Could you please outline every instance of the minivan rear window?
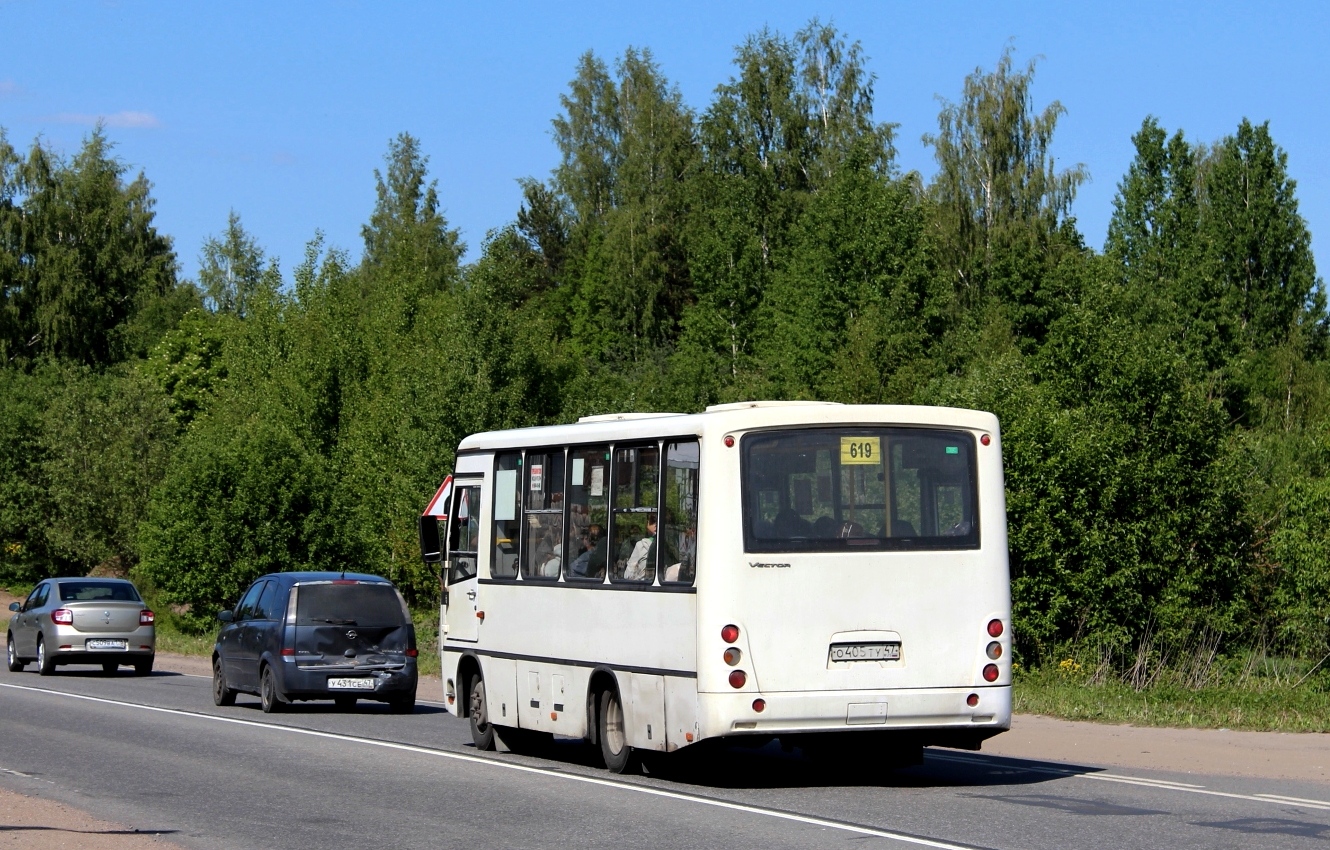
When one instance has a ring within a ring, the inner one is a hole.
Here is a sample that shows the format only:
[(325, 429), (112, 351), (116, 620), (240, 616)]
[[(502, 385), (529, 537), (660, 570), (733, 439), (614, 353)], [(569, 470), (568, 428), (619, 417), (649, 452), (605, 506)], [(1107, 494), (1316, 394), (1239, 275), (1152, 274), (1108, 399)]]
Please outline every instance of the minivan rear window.
[(297, 608), (297, 625), (339, 625), (369, 627), (403, 626), (407, 620), (400, 597), (392, 586), (387, 584), (347, 584), (320, 583), (299, 585)]

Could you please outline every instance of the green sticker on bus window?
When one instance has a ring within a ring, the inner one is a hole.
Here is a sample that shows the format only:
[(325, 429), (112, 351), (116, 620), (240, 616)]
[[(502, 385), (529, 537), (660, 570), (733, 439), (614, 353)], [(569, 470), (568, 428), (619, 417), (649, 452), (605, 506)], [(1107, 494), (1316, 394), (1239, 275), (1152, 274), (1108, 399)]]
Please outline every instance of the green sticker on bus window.
[(959, 454), (959, 446), (947, 446), (945, 449), (946, 454), (951, 455), (955, 455)]
[(845, 465), (876, 465), (880, 463), (880, 437), (874, 436), (843, 436), (840, 440), (840, 464)]

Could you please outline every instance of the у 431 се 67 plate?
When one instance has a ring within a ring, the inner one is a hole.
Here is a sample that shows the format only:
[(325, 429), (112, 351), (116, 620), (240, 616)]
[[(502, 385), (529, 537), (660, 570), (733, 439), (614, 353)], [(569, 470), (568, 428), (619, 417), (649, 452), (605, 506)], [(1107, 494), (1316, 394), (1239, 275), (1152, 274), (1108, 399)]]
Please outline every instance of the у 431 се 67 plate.
[(374, 690), (376, 685), (376, 680), (372, 678), (347, 678), (335, 677), (328, 679), (327, 683), (328, 689), (341, 690)]

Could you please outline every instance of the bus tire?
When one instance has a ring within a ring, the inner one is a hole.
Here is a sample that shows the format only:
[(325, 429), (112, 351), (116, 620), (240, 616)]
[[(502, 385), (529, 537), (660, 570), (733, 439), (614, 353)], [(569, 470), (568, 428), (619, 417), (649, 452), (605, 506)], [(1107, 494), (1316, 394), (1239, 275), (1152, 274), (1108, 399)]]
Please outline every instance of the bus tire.
[(477, 751), (492, 751), (496, 749), (494, 725), (489, 721), (487, 701), (483, 678), (478, 672), (472, 675), (469, 691), (469, 721), (472, 738)]
[(608, 770), (617, 774), (631, 773), (636, 767), (637, 761), (632, 747), (627, 744), (625, 716), (617, 690), (609, 688), (601, 692), (598, 716), (598, 737), (602, 756)]

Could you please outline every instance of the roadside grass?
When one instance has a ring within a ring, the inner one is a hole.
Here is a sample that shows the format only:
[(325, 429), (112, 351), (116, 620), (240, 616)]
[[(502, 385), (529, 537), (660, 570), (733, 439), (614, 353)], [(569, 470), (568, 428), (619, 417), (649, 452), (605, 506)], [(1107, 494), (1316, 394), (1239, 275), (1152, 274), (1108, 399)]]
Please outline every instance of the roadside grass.
[(1330, 677), (1307, 660), (1263, 659), (1259, 665), (1252, 657), (1241, 657), (1216, 665), (1202, 681), (1187, 683), (1181, 675), (1159, 675), (1152, 683), (1132, 685), (1129, 674), (1113, 675), (1102, 670), (1086, 671), (1072, 659), (1033, 670), (1017, 670), (1013, 690), (1013, 711), (1081, 721), (1148, 726), (1292, 732), (1330, 732)]

